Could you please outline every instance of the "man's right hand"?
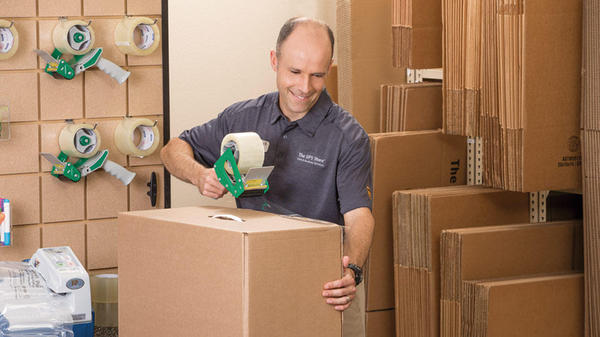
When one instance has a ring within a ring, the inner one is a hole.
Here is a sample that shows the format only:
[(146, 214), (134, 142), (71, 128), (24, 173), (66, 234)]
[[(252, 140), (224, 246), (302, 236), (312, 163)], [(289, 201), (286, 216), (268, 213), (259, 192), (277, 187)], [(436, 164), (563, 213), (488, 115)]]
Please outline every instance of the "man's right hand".
[(219, 199), (220, 198), (227, 193), (226, 189), (219, 181), (215, 171), (213, 168), (205, 168), (196, 178), (192, 183), (197, 187), (202, 195), (208, 197), (215, 199)]

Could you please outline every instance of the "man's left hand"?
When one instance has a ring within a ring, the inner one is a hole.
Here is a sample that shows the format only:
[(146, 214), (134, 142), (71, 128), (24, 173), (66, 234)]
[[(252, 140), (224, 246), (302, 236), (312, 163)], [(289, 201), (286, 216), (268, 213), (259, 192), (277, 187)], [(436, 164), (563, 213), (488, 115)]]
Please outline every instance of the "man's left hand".
[(344, 256), (342, 260), (344, 270), (342, 278), (326, 283), (323, 288), (322, 296), (326, 298), (326, 303), (334, 306), (334, 310), (342, 311), (346, 310), (351, 304), (356, 292), (356, 288), (354, 276), (354, 272), (347, 267), (351, 259), (347, 256)]

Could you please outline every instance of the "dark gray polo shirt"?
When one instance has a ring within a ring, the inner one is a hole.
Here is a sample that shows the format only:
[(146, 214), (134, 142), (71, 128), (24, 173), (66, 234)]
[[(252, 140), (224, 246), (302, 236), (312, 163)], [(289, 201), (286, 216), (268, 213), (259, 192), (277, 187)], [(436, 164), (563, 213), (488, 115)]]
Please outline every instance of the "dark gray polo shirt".
[(277, 213), (295, 213), (305, 217), (318, 219), (343, 224), (343, 214), (358, 207), (371, 207), (371, 184), (370, 145), (368, 135), (351, 115), (333, 102), (325, 90), (311, 110), (300, 120), (289, 122), (280, 110), (278, 92), (270, 93), (251, 100), (236, 103), (226, 109), (214, 119), (204, 124), (183, 132), (179, 138), (189, 143), (193, 150), (195, 159), (206, 167), (212, 167), (220, 155), (221, 142), (226, 134), (251, 131), (259, 134), (262, 139), (270, 143), (268, 150), (265, 154), (264, 166), (275, 166), (268, 180), (271, 189), (263, 196), (237, 198), (237, 207), (250, 209), (271, 211)]

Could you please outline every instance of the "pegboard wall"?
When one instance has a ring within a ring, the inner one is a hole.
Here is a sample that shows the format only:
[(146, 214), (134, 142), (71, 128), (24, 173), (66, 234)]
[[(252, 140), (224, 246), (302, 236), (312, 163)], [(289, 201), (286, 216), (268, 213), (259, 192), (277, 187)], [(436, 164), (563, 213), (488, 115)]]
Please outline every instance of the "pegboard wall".
[[(120, 53), (114, 42), (114, 29), (125, 16), (142, 16), (157, 19), (162, 42), (161, 13), (161, 0), (2, 0), (0, 19), (12, 21), (19, 35), (18, 53), (6, 60), (0, 60), (0, 102), (8, 102), (10, 111), (10, 140), (0, 142), (0, 198), (10, 198), (13, 229), (13, 246), (0, 248), (0, 261), (15, 261), (31, 257), (37, 248), (64, 245), (69, 245), (88, 270), (117, 268), (117, 226), (116, 219), (118, 212), (153, 208), (147, 195), (151, 173), (156, 172), (158, 180), (158, 208), (164, 207), (164, 170), (158, 153), (164, 142), (163, 123), (163, 84), (162, 43), (150, 56), (130, 56)], [(94, 66), (71, 80), (55, 79), (43, 71), (46, 63), (32, 51), (36, 48), (51, 53), (54, 48), (51, 35), (54, 27), (62, 17), (72, 20), (90, 21), (96, 37), (94, 47), (103, 47), (103, 57), (131, 72), (127, 81), (121, 85)], [(68, 118), (77, 123), (97, 124), (96, 130), (102, 137), (101, 149), (109, 149), (109, 159), (136, 173), (133, 183), (126, 186), (103, 170), (93, 172), (79, 182), (64, 181), (50, 175), (52, 165), (40, 156), (40, 151), (59, 155), (58, 136)], [(132, 157), (121, 154), (114, 145), (113, 134), (116, 126), (125, 116), (142, 117), (158, 121), (161, 146), (150, 156), (143, 158)]]

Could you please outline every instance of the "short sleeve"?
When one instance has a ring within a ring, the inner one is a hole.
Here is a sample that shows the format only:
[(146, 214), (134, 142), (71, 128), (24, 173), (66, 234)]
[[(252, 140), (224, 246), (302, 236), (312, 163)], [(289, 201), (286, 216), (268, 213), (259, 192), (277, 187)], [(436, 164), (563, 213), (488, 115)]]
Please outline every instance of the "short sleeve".
[(194, 155), (194, 157), (198, 162), (207, 167), (213, 167), (215, 162), (220, 156), (220, 149), (221, 141), (228, 132), (226, 110), (218, 115), (218, 117), (206, 123), (184, 131), (180, 134), (179, 138), (187, 142), (192, 148)]
[(339, 159), (336, 179), (339, 204), (341, 213), (344, 214), (356, 208), (365, 207), (372, 208), (372, 201), (371, 192), (372, 188), (371, 159), (369, 138), (365, 135), (357, 139), (344, 150), (342, 152)]

